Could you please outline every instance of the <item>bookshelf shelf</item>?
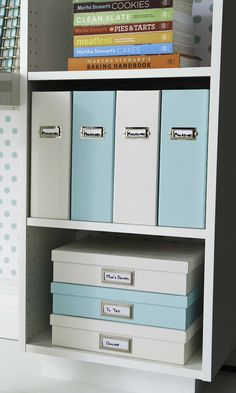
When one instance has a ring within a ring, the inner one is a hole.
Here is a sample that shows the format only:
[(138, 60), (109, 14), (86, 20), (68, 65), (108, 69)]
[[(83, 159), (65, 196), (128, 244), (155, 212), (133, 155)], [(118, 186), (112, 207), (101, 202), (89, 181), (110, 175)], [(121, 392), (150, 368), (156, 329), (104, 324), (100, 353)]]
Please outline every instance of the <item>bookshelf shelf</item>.
[(154, 78), (189, 78), (206, 77), (210, 77), (212, 73), (211, 67), (199, 67), (195, 68), (187, 68), (165, 69), (141, 70), (134, 70), (104, 71), (54, 71), (32, 72), (28, 72), (28, 77), (29, 81), (39, 81), (62, 80), (85, 80), (92, 79), (90, 80), (103, 79), (121, 79)]
[(51, 343), (51, 332), (50, 330), (39, 336), (26, 345), (26, 351), (30, 353), (38, 353), (51, 356), (56, 356), (88, 362), (101, 364), (120, 367), (125, 367), (136, 370), (140, 370), (178, 376), (183, 376), (188, 378), (201, 379), (202, 369), (201, 349), (200, 348), (184, 366), (174, 365), (136, 359), (124, 359), (123, 357), (100, 354), (83, 351), (77, 351), (77, 350), (53, 346)]
[(100, 231), (122, 233), (138, 234), (147, 235), (161, 236), (176, 237), (186, 238), (201, 239), (205, 239), (206, 235), (206, 230), (202, 229), (194, 229), (162, 227), (135, 225), (105, 223), (93, 222), (75, 221), (65, 220), (49, 219), (31, 218), (27, 218), (27, 225), (31, 227), (59, 228), (62, 229), (83, 230), (94, 231)]

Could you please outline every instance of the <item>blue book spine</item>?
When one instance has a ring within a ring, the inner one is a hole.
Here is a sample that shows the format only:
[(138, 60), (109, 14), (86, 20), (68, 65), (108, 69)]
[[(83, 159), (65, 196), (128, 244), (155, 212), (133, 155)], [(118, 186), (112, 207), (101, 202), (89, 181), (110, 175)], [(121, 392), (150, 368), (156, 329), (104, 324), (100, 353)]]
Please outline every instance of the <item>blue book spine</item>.
[(165, 44), (150, 44), (132, 45), (110, 46), (88, 47), (84, 47), (74, 48), (74, 52), (73, 56), (76, 58), (85, 57), (89, 57), (112, 56), (120, 56), (143, 55), (167, 54), (173, 53), (173, 43), (167, 43)]
[(113, 182), (114, 160), (114, 143), (115, 121), (115, 105), (116, 95), (114, 91), (82, 91), (73, 93), (73, 126), (72, 149), (72, 176), (71, 209), (71, 219), (85, 221), (111, 222), (113, 214)]

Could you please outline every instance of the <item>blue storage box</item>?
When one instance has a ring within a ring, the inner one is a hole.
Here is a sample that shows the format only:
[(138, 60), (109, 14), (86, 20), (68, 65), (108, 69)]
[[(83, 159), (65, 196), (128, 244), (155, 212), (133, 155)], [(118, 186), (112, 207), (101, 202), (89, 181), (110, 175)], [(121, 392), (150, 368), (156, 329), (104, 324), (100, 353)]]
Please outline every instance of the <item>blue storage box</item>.
[(196, 288), (186, 296), (174, 295), (139, 291), (82, 285), (60, 283), (54, 282), (51, 286), (51, 291), (53, 294), (53, 313), (56, 314), (81, 317), (105, 320), (158, 327), (186, 330), (202, 312), (202, 287)]
[(207, 167), (208, 131), (208, 122), (209, 90), (169, 90), (162, 92), (162, 103), (160, 157), (158, 223), (159, 226), (181, 227), (192, 228), (205, 228), (206, 179)]
[(115, 117), (115, 111), (116, 93), (113, 91), (79, 91), (73, 93), (73, 124), (72, 147), (72, 168), (71, 191), (71, 220), (107, 222), (112, 222), (113, 208), (113, 183), (114, 149)]

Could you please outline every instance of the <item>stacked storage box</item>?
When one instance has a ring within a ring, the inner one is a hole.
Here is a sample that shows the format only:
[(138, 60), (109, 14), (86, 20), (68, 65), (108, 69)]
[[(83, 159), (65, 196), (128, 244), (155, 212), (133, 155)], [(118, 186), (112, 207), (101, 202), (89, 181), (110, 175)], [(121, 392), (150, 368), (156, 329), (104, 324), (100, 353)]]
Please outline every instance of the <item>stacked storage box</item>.
[(133, 237), (127, 239), (113, 236), (94, 237), (89, 236), (83, 240), (66, 245), (52, 251), (52, 257), (54, 264), (53, 282), (51, 289), (53, 296), (53, 312), (51, 316), (52, 334), (52, 344), (56, 345), (104, 353), (122, 354), (131, 357), (181, 364), (186, 363), (201, 343), (201, 336), (202, 292), (204, 247), (201, 243), (177, 242), (172, 242), (164, 240), (150, 240)]

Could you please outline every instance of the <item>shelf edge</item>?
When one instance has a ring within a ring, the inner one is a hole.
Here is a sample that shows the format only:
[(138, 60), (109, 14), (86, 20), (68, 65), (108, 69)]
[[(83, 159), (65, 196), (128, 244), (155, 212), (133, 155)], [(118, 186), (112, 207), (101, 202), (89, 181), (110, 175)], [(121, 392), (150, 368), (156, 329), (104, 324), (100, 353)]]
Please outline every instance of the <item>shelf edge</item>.
[[(26, 345), (26, 352), (31, 353), (45, 355), (68, 358), (69, 359), (106, 365), (143, 371), (172, 375), (196, 379), (201, 379), (202, 375), (201, 362), (201, 350), (197, 351), (190, 360), (188, 365), (183, 366), (147, 361), (139, 359), (130, 359), (114, 356), (110, 356), (106, 354), (94, 353), (86, 351), (81, 351), (73, 349), (53, 346), (50, 344), (50, 340), (48, 337), (48, 343), (38, 344), (31, 343)], [(195, 365), (190, 366), (195, 363)]]
[(95, 231), (108, 232), (125, 233), (147, 235), (162, 236), (177, 237), (199, 239), (206, 239), (206, 229), (199, 229), (167, 227), (150, 226), (136, 225), (122, 224), (106, 223), (94, 222), (76, 221), (53, 219), (49, 219), (33, 218), (29, 217), (27, 220), (27, 225), (31, 227), (41, 227), (62, 229), (81, 230)]
[(155, 78), (166, 78), (199, 77), (210, 77), (212, 74), (212, 67), (193, 67), (189, 68), (178, 68), (162, 69), (140, 70), (121, 70), (115, 71), (111, 70), (99, 71), (50, 71), (28, 72), (28, 80), (31, 81), (61, 80), (79, 80), (112, 79), (122, 79)]

